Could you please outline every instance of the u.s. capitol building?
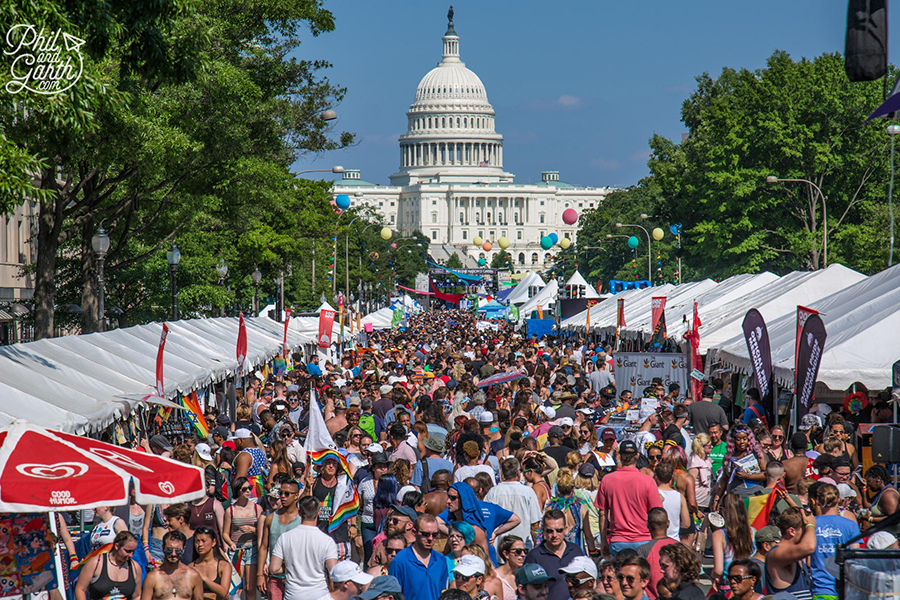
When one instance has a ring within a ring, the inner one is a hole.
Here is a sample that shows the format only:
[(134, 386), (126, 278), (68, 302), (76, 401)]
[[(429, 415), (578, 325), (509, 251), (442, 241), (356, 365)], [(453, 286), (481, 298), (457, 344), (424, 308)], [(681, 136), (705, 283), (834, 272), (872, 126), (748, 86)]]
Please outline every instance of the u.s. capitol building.
[[(495, 131), (495, 112), (488, 100), (484, 84), (460, 59), (460, 39), (455, 30), (451, 12), (447, 30), (443, 37), (443, 55), (438, 65), (424, 76), (417, 87), (415, 99), (407, 113), (408, 131), (400, 137), (400, 171), (390, 176), (391, 186), (382, 186), (363, 179), (359, 170), (347, 169), (335, 184), (334, 193), (351, 195), (355, 205), (368, 205), (384, 218), (385, 223), (405, 236), (418, 229), (431, 240), (432, 255), (440, 261), (454, 252), (470, 267), (482, 256), (489, 262), (500, 249), (497, 240), (506, 236), (516, 270), (541, 270), (551, 255), (559, 251), (558, 245), (546, 252), (540, 247), (540, 238), (551, 233), (575, 242), (576, 226), (564, 224), (562, 212), (571, 207), (578, 212), (597, 207), (611, 189), (576, 186), (562, 181), (557, 171), (544, 171), (538, 183), (514, 183), (514, 175), (503, 169), (503, 136)], [(472, 241), (477, 236), (493, 244), (488, 253)]]

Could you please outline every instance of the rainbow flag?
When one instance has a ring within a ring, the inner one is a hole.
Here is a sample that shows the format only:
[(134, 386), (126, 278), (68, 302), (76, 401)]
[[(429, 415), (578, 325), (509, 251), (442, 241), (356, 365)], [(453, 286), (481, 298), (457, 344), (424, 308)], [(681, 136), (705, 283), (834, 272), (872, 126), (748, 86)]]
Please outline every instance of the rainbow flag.
[(313, 463), (317, 465), (322, 465), (328, 459), (332, 459), (338, 461), (345, 473), (349, 475), (351, 472), (347, 459), (337, 451), (332, 449), (327, 449), (323, 450), (315, 451), (308, 453)]
[(201, 438), (207, 438), (209, 434), (208, 427), (197, 397), (196, 390), (191, 395), (182, 397), (181, 401), (185, 410), (185, 414), (188, 418)]
[(285, 360), (282, 356), (276, 356), (274, 360), (274, 370), (277, 377), (282, 377), (287, 370), (287, 364)]
[(329, 521), (328, 532), (334, 531), (346, 521), (356, 516), (360, 506), (359, 496), (355, 487), (350, 480), (351, 472), (349, 465), (345, 457), (333, 449), (327, 449), (311, 452), (309, 456), (314, 464), (321, 465), (328, 459), (332, 459), (338, 461), (345, 472), (338, 475), (338, 483), (335, 489), (332, 502), (333, 510)]
[[(773, 491), (768, 494), (749, 497), (744, 499), (744, 503), (747, 510), (749, 525), (758, 531), (760, 528), (768, 525), (770, 514), (775, 503), (778, 499), (778, 495)], [(785, 489), (782, 483), (778, 482), (775, 489)]]
[(249, 482), (253, 488), (251, 493), (253, 498), (258, 498), (262, 497), (266, 495), (266, 490), (262, 474), (261, 474), (247, 478)]
[(94, 550), (87, 555), (79, 562), (75, 568), (77, 570), (81, 569), (87, 561), (96, 556), (103, 554), (109, 553), (113, 547), (114, 543), (108, 543)]
[(232, 559), (232, 564), (233, 568), (239, 572), (242, 572), (242, 563), (245, 550), (243, 547), (237, 549)]

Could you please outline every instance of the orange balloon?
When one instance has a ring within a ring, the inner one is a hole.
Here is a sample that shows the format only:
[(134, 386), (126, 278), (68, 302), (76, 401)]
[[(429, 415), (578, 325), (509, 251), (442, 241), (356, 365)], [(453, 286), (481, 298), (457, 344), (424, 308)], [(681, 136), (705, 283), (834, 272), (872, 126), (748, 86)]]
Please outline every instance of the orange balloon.
[(485, 241), (482, 246), (482, 249), (487, 252), (488, 250), (489, 252), (492, 248), (492, 244), (489, 241)]

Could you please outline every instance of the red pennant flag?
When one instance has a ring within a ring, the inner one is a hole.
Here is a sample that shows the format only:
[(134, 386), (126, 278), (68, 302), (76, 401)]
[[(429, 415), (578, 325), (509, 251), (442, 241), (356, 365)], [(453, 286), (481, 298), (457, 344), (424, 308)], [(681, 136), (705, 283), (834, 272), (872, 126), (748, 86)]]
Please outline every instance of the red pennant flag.
[(652, 297), (651, 307), (652, 305), (652, 325), (651, 329), (655, 331), (662, 315), (663, 316), (667, 297)]
[(238, 363), (238, 374), (241, 375), (247, 354), (247, 336), (243, 313), (240, 311), (239, 318), (239, 329), (236, 348), (236, 356)]
[(158, 351), (156, 365), (156, 387), (157, 395), (161, 397), (165, 397), (164, 392), (163, 367), (163, 360), (166, 338), (169, 330), (165, 322), (162, 326), (162, 331)]
[(328, 349), (331, 345), (331, 339), (333, 332), (333, 328), (335, 313), (336, 311), (324, 309), (320, 313), (319, 319), (318, 342), (318, 347), (321, 349)]
[(624, 298), (618, 298), (617, 301), (617, 327), (626, 327), (625, 316), (624, 312), (625, 302)]

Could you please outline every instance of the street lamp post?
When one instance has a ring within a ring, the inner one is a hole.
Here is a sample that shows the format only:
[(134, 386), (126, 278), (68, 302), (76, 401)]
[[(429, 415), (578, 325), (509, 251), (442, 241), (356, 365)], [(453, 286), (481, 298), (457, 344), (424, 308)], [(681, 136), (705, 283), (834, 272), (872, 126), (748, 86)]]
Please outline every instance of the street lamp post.
[(177, 278), (176, 274), (178, 265), (181, 259), (181, 254), (174, 242), (171, 248), (167, 253), (167, 261), (171, 269), (172, 310), (171, 317), (173, 321), (178, 320), (178, 311), (177, 298), (178, 294), (177, 283)]
[(826, 197), (818, 185), (809, 180), (800, 178), (779, 178), (775, 176), (769, 176), (765, 179), (767, 183), (792, 182), (806, 183), (812, 188), (816, 190), (817, 194), (821, 197), (823, 209), (823, 266), (828, 267), (827, 250), (828, 235), (827, 224), (827, 214)]
[(278, 292), (276, 298), (275, 320), (281, 323), (282, 319), (283, 301), (284, 301), (283, 290), (283, 283), (284, 279), (282, 270), (279, 275), (279, 277), (275, 278), (274, 281), (278, 287)]
[(337, 165), (329, 169), (318, 169), (306, 170), (293, 174), (297, 176), (310, 173), (323, 173), (328, 172), (336, 174), (341, 174), (345, 172), (344, 167)]
[(651, 239), (650, 234), (648, 230), (642, 226), (637, 224), (627, 224), (617, 223), (614, 225), (618, 228), (629, 227), (640, 228), (645, 234), (647, 238), (648, 244), (648, 279), (652, 287), (653, 284), (652, 274), (651, 253)]
[(892, 124), (887, 127), (887, 132), (891, 138), (890, 172), (891, 172), (888, 197), (889, 203), (890, 235), (889, 258), (888, 267), (892, 266), (894, 242), (894, 221), (892, 203), (894, 175), (894, 145), (896, 136), (900, 133), (900, 125)]
[[(228, 272), (228, 267), (224, 260), (225, 259), (221, 259), (216, 267), (216, 271), (219, 277), (218, 281), (219, 285), (224, 287), (224, 283)], [(225, 306), (223, 302), (220, 312), (220, 316), (225, 316)]]
[(98, 283), (99, 287), (98, 302), (99, 329), (101, 332), (105, 330), (105, 294), (104, 269), (105, 255), (107, 254), (110, 244), (110, 238), (101, 225), (95, 234), (92, 238), (92, 248), (97, 257), (98, 263)]
[(259, 288), (260, 283), (262, 279), (262, 274), (256, 266), (254, 270), (251, 274), (251, 277), (254, 284), (255, 289), (253, 303), (253, 310), (254, 316), (258, 316), (259, 308), (258, 304)]

